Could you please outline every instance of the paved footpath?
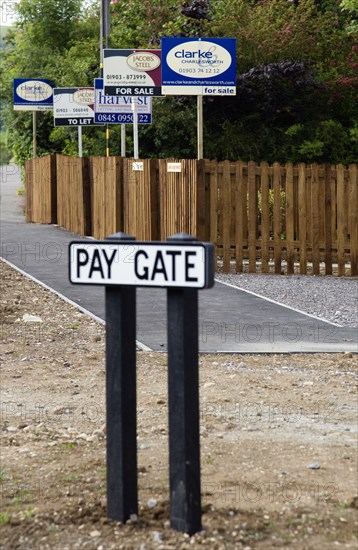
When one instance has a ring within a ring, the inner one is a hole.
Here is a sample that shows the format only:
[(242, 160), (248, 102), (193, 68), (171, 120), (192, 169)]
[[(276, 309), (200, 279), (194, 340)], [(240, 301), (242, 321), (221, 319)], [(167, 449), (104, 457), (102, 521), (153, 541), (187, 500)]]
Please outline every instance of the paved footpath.
[[(357, 352), (357, 329), (340, 327), (224, 284), (216, 282), (212, 289), (199, 291), (199, 348), (201, 352), (275, 353), (300, 352)], [(70, 284), (68, 278), (68, 245), (71, 240), (77, 240), (78, 236), (56, 226), (24, 223), (24, 198), (16, 195), (16, 190), (21, 187), (19, 170), (16, 165), (1, 167), (0, 201), (1, 256), (10, 263), (101, 319), (105, 319), (104, 288)], [(166, 350), (166, 291), (161, 289), (137, 289), (137, 339), (144, 347), (160, 351)]]

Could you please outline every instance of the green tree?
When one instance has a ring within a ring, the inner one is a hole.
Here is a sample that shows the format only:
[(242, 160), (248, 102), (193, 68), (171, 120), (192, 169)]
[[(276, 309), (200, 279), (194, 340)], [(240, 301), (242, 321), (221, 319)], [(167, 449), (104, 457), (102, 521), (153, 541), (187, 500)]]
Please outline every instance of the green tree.
[[(204, 154), (209, 158), (255, 160), (351, 162), (357, 160), (354, 149), (357, 144), (357, 50), (354, 31), (356, 18), (354, 0), (296, 0), (292, 2), (284, 0), (137, 0), (111, 2), (111, 25), (110, 46), (114, 48), (159, 48), (162, 36), (215, 37), (234, 37), (237, 42), (237, 67), (238, 85), (236, 98), (204, 98)], [(30, 114), (12, 111), (12, 82), (15, 77), (50, 78), (59, 87), (92, 85), (94, 77), (99, 76), (99, 3), (79, 0), (19, 0), (19, 21), (7, 37), (8, 50), (2, 52), (1, 82), (6, 105), (4, 116), (9, 133), (9, 142), (17, 160), (21, 162), (32, 155)], [(193, 157), (196, 153), (196, 103), (194, 97), (169, 97), (154, 99), (152, 126), (140, 127), (140, 156), (175, 157)], [(78, 147), (73, 129), (53, 128), (52, 114), (39, 113), (38, 150), (40, 154), (57, 151), (75, 155)], [(84, 154), (104, 155), (104, 129), (91, 127), (83, 133)], [(111, 154), (120, 154), (120, 127), (111, 127)], [(127, 152), (132, 153), (130, 135), (127, 141)]]

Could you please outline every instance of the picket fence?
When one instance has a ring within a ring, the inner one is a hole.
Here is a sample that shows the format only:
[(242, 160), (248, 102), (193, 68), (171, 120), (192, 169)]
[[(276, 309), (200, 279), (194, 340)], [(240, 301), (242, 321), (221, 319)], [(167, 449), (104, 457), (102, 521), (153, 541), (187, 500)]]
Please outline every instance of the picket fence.
[(61, 155), (53, 155), (26, 161), (26, 218), (28, 222), (57, 224), (72, 232), (101, 239), (119, 231), (134, 235), (137, 240), (163, 240), (174, 233), (185, 232), (215, 244), (216, 268), (225, 272), (247, 272), (352, 276), (358, 276), (358, 193), (357, 166), (302, 164), (271, 165), (239, 162), (198, 160), (150, 159), (136, 160), (118, 157), (107, 157), (80, 158)]

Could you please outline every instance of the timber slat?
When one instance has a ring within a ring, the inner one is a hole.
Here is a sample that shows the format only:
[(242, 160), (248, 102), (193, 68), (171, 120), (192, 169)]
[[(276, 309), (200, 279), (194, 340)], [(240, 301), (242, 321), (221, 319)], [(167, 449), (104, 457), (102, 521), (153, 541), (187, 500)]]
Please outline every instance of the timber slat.
[[(26, 161), (26, 222), (56, 223), (74, 233), (102, 239), (118, 231), (125, 231), (140, 240), (163, 240), (174, 233), (186, 232), (202, 240), (209, 240), (215, 244), (215, 267), (220, 263), (224, 273), (234, 269), (230, 261), (235, 260), (236, 273), (244, 270), (281, 273), (286, 267), (286, 273), (317, 274), (358, 275), (358, 211), (357, 166), (305, 164), (281, 166), (278, 162), (273, 165), (225, 161), (221, 162), (189, 159), (145, 159), (136, 161), (117, 157), (99, 157), (84, 159), (62, 155), (52, 155)], [(173, 166), (169, 169), (169, 162), (177, 163)]]

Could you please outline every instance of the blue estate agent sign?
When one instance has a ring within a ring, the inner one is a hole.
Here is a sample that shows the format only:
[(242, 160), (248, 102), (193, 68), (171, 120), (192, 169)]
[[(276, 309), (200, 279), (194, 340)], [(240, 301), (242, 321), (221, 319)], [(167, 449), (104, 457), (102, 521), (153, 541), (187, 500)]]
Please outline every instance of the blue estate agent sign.
[(162, 95), (236, 95), (236, 40), (231, 38), (162, 38)]
[(152, 121), (152, 99), (148, 96), (143, 97), (121, 96), (115, 96), (105, 95), (104, 90), (104, 83), (103, 79), (94, 79), (95, 89), (95, 101), (94, 105), (95, 117), (95, 123), (118, 124), (133, 124), (133, 103), (136, 102), (137, 106), (137, 114), (138, 124), (150, 124)]
[(48, 111), (53, 109), (53, 89), (54, 85), (50, 80), (42, 79), (16, 78), (13, 83), (14, 85), (14, 110), (39, 111)]

